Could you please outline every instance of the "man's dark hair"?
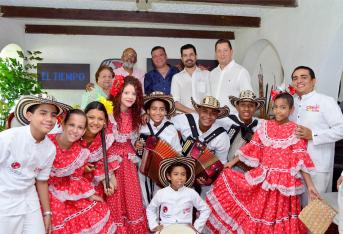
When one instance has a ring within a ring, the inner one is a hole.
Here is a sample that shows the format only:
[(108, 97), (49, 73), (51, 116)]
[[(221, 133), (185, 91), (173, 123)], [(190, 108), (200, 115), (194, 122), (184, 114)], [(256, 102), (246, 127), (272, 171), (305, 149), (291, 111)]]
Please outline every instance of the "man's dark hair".
[(299, 66), (295, 68), (292, 73), (291, 77), (293, 80), (293, 75), (295, 71), (302, 69), (304, 69), (308, 71), (311, 78), (311, 79), (315, 79), (315, 74), (313, 70), (314, 69), (309, 68), (311, 67), (303, 66)]
[(183, 50), (189, 49), (193, 49), (193, 50), (195, 54), (196, 55), (197, 55), (196, 48), (195, 49), (194, 45), (190, 44), (185, 44), (187, 45), (183, 45), (180, 50), (181, 55), (182, 57)]
[(151, 51), (151, 56), (152, 54), (155, 50), (162, 49), (166, 55), (166, 53), (165, 48), (161, 46), (157, 46), (153, 47)]
[(221, 39), (217, 40), (217, 42), (215, 44), (215, 51), (216, 49), (218, 44), (220, 44), (227, 43), (230, 49), (232, 49), (232, 46), (229, 40), (227, 39)]

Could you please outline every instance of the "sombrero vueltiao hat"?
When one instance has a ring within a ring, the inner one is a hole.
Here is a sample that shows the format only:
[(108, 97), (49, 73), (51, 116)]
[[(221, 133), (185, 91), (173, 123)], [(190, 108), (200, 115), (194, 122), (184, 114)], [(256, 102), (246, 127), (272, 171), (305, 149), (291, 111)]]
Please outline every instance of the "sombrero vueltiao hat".
[(167, 171), (170, 166), (175, 163), (181, 163), (185, 165), (187, 169), (187, 175), (188, 177), (185, 183), (185, 186), (190, 187), (193, 185), (195, 178), (195, 159), (194, 159), (190, 157), (179, 156), (177, 157), (167, 158), (163, 160), (160, 162), (159, 173), (159, 179), (161, 184), (165, 187), (167, 187), (170, 183), (167, 176)]
[(157, 91), (153, 92), (150, 95), (144, 96), (144, 109), (147, 110), (147, 105), (150, 101), (157, 100), (163, 101), (165, 103), (169, 106), (169, 110), (167, 114), (168, 115), (172, 115), (174, 114), (176, 110), (175, 108), (175, 104), (172, 96), (168, 95), (166, 95), (162, 92)]
[(197, 104), (191, 96), (191, 101), (194, 108), (197, 112), (199, 112), (199, 108), (202, 107), (204, 107), (214, 109), (219, 111), (218, 118), (222, 118), (228, 115), (230, 111), (228, 106), (227, 108), (226, 104), (224, 107), (220, 107), (220, 103), (217, 99), (212, 96), (207, 96), (205, 97), (204, 97), (201, 104)]
[(249, 90), (243, 90), (245, 91), (241, 91), (239, 97), (231, 96), (229, 96), (229, 99), (232, 105), (236, 107), (240, 101), (252, 102), (256, 104), (256, 110), (260, 109), (265, 103), (265, 99), (264, 97), (258, 98), (256, 98), (256, 96), (253, 91)]
[(39, 104), (50, 104), (56, 106), (58, 110), (57, 116), (61, 114), (65, 111), (72, 109), (72, 107), (68, 105), (58, 102), (57, 101), (54, 97), (46, 94), (37, 94), (35, 95), (25, 95), (20, 98), (17, 104), (14, 112), (15, 116), (20, 123), (20, 124), (25, 125), (29, 124), (29, 122), (26, 117), (26, 115), (28, 108), (34, 105)]

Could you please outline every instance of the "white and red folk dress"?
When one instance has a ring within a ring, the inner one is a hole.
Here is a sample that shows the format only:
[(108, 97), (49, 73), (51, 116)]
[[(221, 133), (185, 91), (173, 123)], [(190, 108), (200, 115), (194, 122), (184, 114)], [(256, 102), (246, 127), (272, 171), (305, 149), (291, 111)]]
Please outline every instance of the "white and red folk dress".
[[(102, 181), (105, 179), (104, 162), (101, 135), (99, 132), (89, 145), (86, 141), (82, 141), (82, 146), (87, 147), (90, 152), (90, 155), (88, 161), (89, 163), (93, 164), (94, 168), (93, 172), (85, 173), (85, 177), (95, 186), (96, 194), (105, 198)], [(111, 148), (115, 138), (112, 129), (112, 125), (109, 121), (107, 128), (105, 130), (105, 137), (106, 147), (108, 162), (108, 169), (110, 178), (113, 175), (115, 170), (119, 168), (121, 160), (121, 158), (116, 155), (109, 155), (108, 152), (109, 148)]]
[(138, 136), (138, 131), (134, 130), (132, 126), (132, 114), (130, 109), (126, 112), (121, 112), (119, 121), (117, 121), (110, 115), (110, 120), (113, 125), (114, 142), (108, 151), (109, 161), (119, 158), (121, 158), (120, 166), (114, 173), (116, 177), (118, 186), (113, 195), (107, 197), (107, 203), (111, 211), (111, 213), (117, 226), (117, 234), (133, 234), (137, 233), (142, 234), (148, 233), (147, 221), (145, 211), (143, 204), (141, 190), (138, 177), (137, 164), (139, 160), (133, 145)]
[(300, 201), (300, 196), (305, 190), (305, 185), (302, 183), (300, 171), (309, 172), (314, 169), (314, 165), (309, 155), (306, 150), (307, 146), (307, 141), (296, 138), (295, 133), (296, 125), (293, 121), (282, 124), (278, 124), (274, 119), (269, 121), (263, 121), (250, 142), (241, 148), (237, 153), (241, 161), (254, 168), (244, 174), (228, 169), (224, 170), (215, 183), (212, 190), (207, 195), (206, 200), (212, 211), (206, 225), (208, 233), (247, 233), (251, 234), (274, 233), (287, 233), (292, 234), (303, 233), (307, 233), (307, 229), (299, 219), (298, 216), (301, 210)]
[(51, 209), (53, 213), (52, 220), (52, 233), (115, 233), (116, 226), (111, 217), (109, 208), (105, 202), (100, 202), (92, 201), (88, 198), (95, 193), (94, 187), (90, 181), (84, 177), (84, 169), (87, 163), (90, 154), (88, 149), (81, 148), (80, 142), (76, 142), (67, 150), (61, 148), (56, 139), (56, 135), (48, 135), (56, 147), (56, 157), (51, 172), (49, 182), (49, 192)]

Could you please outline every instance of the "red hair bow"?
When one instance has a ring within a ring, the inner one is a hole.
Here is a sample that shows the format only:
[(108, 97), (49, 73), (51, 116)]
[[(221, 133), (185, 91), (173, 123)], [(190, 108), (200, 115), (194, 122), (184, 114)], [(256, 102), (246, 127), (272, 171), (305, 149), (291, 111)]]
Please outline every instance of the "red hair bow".
[(271, 92), (271, 94), (270, 94), (272, 98), (273, 102), (275, 100), (276, 96), (280, 94), (281, 92), (282, 94), (282, 91), (277, 89), (272, 89)]
[(271, 92), (271, 96), (273, 101), (275, 100), (276, 96), (282, 93), (287, 93), (293, 96), (296, 92), (295, 88), (293, 86), (289, 85), (288, 88), (289, 91), (288, 92), (286, 91), (282, 91), (278, 89), (272, 89)]
[(124, 79), (125, 79), (124, 77), (120, 75), (116, 75), (115, 78), (115, 79), (111, 88), (110, 93), (111, 95), (115, 97), (120, 91), (122, 88), (124, 84)]

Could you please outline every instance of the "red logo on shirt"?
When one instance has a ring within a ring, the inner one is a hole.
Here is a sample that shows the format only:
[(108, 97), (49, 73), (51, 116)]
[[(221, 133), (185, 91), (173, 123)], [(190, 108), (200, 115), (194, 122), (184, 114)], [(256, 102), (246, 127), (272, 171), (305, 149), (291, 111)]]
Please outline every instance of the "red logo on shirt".
[(39, 173), (40, 173), (42, 169), (37, 167), (37, 168), (34, 169), (34, 173), (38, 174)]
[(11, 165), (12, 169), (19, 169), (21, 166), (22, 165), (18, 162), (13, 162)]
[(185, 208), (184, 210), (183, 208), (183, 213), (186, 214), (190, 213), (191, 212), (191, 208)]
[(162, 209), (163, 213), (167, 213), (168, 211), (168, 209), (165, 205)]

